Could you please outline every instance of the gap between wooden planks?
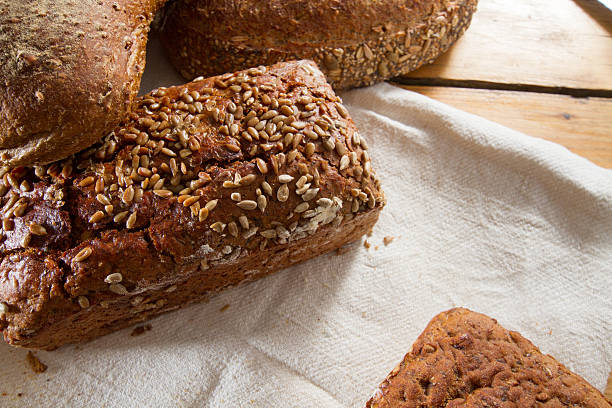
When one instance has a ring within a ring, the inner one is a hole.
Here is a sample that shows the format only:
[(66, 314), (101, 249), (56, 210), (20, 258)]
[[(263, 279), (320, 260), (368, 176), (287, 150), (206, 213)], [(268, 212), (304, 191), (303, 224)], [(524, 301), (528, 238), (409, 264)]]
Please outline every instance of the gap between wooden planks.
[(575, 153), (586, 158), (603, 167), (612, 168), (612, 98), (576, 98), (565, 95), (545, 94), (529, 92), (505, 91), (482, 89), (458, 88), (427, 86), (414, 86), (398, 85), (403, 88), (417, 92), (460, 109), (483, 117), (524, 133), (559, 143)]

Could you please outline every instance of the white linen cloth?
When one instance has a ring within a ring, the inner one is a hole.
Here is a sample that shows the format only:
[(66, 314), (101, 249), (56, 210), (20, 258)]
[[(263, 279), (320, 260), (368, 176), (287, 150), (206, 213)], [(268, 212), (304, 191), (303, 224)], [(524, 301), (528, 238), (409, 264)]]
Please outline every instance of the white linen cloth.
[[(433, 315), (455, 306), (464, 306), (494, 317), (507, 328), (518, 331), (602, 390), (612, 363), (612, 171), (600, 168), (558, 145), (522, 134), (386, 83), (342, 95), (370, 150), (374, 168), (380, 176), (388, 201), (365, 249), (362, 241), (351, 245), (345, 253), (324, 255), (254, 283), (231, 289), (209, 301), (151, 320), (152, 330), (138, 337), (130, 337), (131, 327), (84, 345), (63, 347), (53, 352), (37, 352), (38, 357), (50, 367), (44, 374), (33, 374), (25, 362), (26, 351), (1, 344), (0, 385), (0, 406), (209, 407), (361, 407), (385, 375), (399, 362)], [(388, 246), (383, 243), (384, 237), (395, 237)]]

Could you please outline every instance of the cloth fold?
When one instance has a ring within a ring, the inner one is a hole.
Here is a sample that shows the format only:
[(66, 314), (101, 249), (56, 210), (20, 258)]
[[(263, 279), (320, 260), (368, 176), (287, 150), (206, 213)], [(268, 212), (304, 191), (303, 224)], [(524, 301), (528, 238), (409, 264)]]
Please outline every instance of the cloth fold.
[(344, 101), (370, 147), (373, 167), (378, 173), (389, 202), (371, 235), (343, 250), (308, 261), (257, 282), (228, 290), (210, 301), (151, 320), (152, 330), (133, 338), (129, 328), (86, 344), (36, 354), (50, 368), (43, 374), (34, 375), (25, 365), (25, 351), (0, 344), (0, 394), (0, 406), (292, 407), (361, 407), (384, 376), (398, 363), (435, 313), (460, 305), (492, 316), (509, 329), (516, 330), (602, 390), (612, 363), (612, 172), (598, 167), (558, 145), (521, 134), (408, 91), (386, 84), (344, 93)]

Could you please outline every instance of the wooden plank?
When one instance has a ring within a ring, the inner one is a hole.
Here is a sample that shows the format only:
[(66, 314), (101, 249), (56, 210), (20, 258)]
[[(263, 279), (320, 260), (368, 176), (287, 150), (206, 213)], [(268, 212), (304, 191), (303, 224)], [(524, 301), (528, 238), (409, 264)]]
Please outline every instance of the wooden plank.
[(566, 95), (544, 94), (528, 92), (504, 91), (440, 87), (415, 86), (401, 86), (468, 112), (473, 113), (527, 134), (556, 142), (576, 153), (603, 167), (612, 168), (612, 98), (574, 98)]
[(612, 90), (612, 12), (593, 0), (566, 0), (544, 1), (522, 0), (480, 0), (471, 26), (464, 35), (450, 50), (431, 65), (426, 66), (405, 76), (409, 78), (429, 78), (465, 81), (475, 80), (505, 84), (529, 84), (537, 86), (600, 90)]

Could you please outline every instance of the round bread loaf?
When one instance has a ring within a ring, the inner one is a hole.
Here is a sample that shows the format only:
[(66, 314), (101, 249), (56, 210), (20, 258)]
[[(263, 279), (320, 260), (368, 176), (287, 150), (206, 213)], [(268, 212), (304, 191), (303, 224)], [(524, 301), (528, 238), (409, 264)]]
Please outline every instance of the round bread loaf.
[(127, 114), (138, 89), (145, 62), (145, 49), (150, 20), (165, 0), (19, 0), (0, 0), (0, 162), (11, 165), (42, 164), (64, 158), (98, 141), (116, 126)]
[(167, 7), (163, 29), (162, 41), (173, 64), (186, 79), (201, 75), (208, 76), (259, 65), (267, 65), (283, 60), (308, 58), (317, 62), (334, 88), (339, 89), (369, 85), (415, 69), (424, 64), (431, 62), (448, 48), (467, 29), (478, 0), (273, 0), (269, 1), (247, 0), (181, 0)]

